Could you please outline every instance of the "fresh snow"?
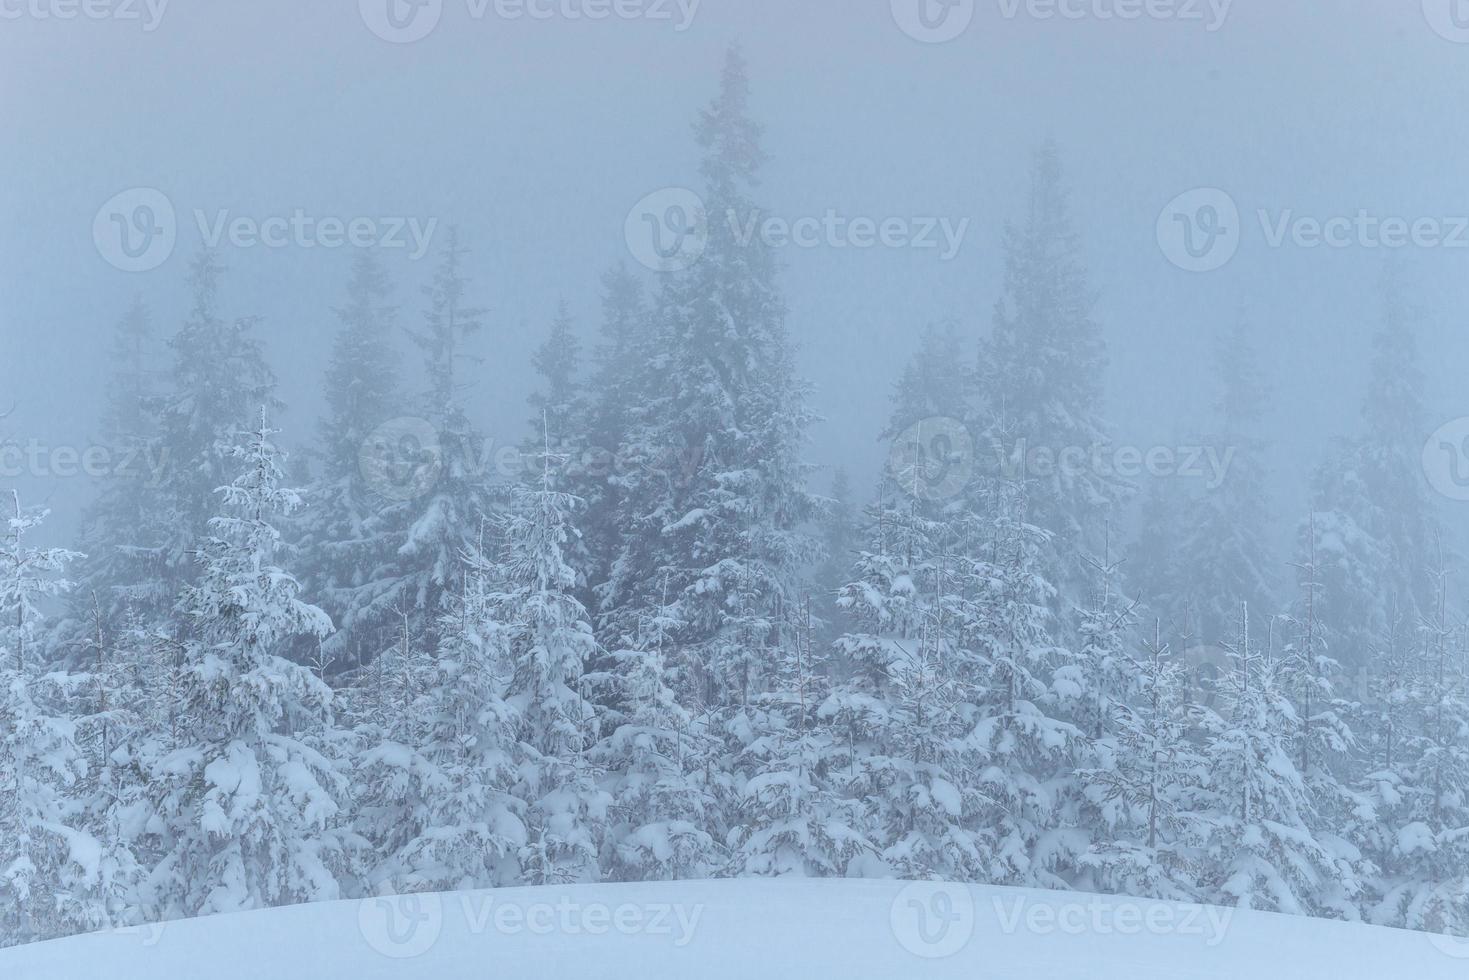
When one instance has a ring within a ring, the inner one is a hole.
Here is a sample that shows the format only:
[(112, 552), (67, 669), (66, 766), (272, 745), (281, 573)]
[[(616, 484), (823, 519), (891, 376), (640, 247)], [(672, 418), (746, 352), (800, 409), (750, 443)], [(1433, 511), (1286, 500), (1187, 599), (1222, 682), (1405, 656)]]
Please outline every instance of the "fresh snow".
[(807, 980), (922, 977), (1126, 980), (1290, 977), (1294, 980), (1402, 977), (1417, 980), (1464, 977), (1469, 971), (1469, 942), (1377, 927), (1255, 912), (1070, 893), (921, 882), (786, 879), (536, 887), (342, 901), (177, 921), (165, 925), (51, 941), (0, 951), (0, 976), (8, 980), (169, 980), (202, 977), (212, 980), (354, 980), (583, 978)]

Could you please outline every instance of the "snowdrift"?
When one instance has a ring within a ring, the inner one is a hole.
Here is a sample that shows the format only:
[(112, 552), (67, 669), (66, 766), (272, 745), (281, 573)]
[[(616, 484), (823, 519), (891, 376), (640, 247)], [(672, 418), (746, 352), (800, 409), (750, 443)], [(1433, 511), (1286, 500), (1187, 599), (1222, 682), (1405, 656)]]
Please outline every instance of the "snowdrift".
[(0, 978), (7, 980), (266, 980), (315, 980), (563, 978), (841, 980), (852, 978), (954, 977), (969, 980), (1251, 978), (1418, 980), (1469, 976), (1469, 940), (1270, 914), (1069, 893), (887, 881), (741, 880), (526, 888), (434, 895), (392, 896), (203, 918), (0, 950)]

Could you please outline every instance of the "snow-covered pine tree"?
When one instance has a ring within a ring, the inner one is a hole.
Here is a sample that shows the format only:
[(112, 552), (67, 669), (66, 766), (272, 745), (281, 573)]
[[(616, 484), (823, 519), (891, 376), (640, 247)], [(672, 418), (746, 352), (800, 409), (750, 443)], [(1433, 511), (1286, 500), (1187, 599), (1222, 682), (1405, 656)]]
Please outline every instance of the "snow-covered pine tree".
[(967, 880), (986, 873), (976, 823), (982, 799), (972, 787), (974, 774), (961, 747), (964, 721), (964, 666), (973, 654), (962, 647), (964, 625), (974, 618), (965, 598), (980, 567), (954, 552), (954, 535), (949, 525), (920, 517), (911, 507), (896, 512), (877, 505), (868, 518), (868, 546), (859, 552), (853, 570), (856, 577), (841, 590), (838, 604), (851, 628), (834, 646), (840, 662), (832, 672), (837, 678), (818, 715), (834, 743), (828, 780), (863, 802), (865, 833), (878, 854), (870, 873), (894, 873), (903, 877)]
[(1373, 922), (1462, 936), (1469, 935), (1469, 797), (1469, 749), (1464, 740), (1469, 728), (1469, 672), (1461, 630), (1449, 621), (1447, 607), (1447, 571), (1441, 554), (1434, 574), (1438, 601), (1422, 624), (1417, 655), (1405, 691), (1410, 722), (1394, 766), (1378, 776), (1379, 783), (1391, 782), (1393, 806), (1382, 815), (1388, 831), (1387, 866), (1380, 899), (1369, 914)]
[[(190, 267), (191, 310), (181, 330), (168, 341), (174, 357), (169, 381), (159, 397), (157, 464), (163, 468), (154, 511), (164, 537), (150, 543), (145, 557), (161, 569), (162, 581), (148, 590), (161, 601), (157, 607), (143, 610), (151, 622), (166, 619), (174, 596), (195, 576), (194, 554), (209, 535), (216, 491), (234, 478), (229, 448), (240, 420), (248, 418), (263, 404), (272, 406), (275, 382), (253, 330), (257, 317), (225, 319), (219, 311), (219, 283), (223, 270), (214, 251), (205, 249), (196, 256)], [(132, 591), (131, 600), (142, 610), (145, 597)]]
[(1227, 465), (1220, 487), (1203, 487), (1193, 495), (1189, 532), (1177, 545), (1182, 548), (1182, 578), (1174, 594), (1202, 643), (1216, 644), (1230, 637), (1240, 600), (1261, 611), (1281, 608), (1270, 540), (1271, 519), (1266, 460), (1267, 445), (1261, 435), (1268, 393), (1247, 322), (1242, 318), (1216, 340), (1216, 361), (1220, 388), (1216, 408), (1216, 430), (1204, 439)]
[(1027, 521), (1027, 485), (1007, 479), (990, 481), (989, 527), (980, 557), (987, 566), (974, 577), (983, 587), (976, 600), (977, 616), (967, 627), (977, 654), (967, 684), (965, 747), (977, 772), (972, 785), (985, 799), (978, 830), (983, 840), (985, 881), (1064, 888), (1065, 875), (1076, 868), (1089, 845), (1086, 832), (1077, 825), (1079, 789), (1075, 769), (1085, 735), (1062, 717), (1055, 672), (1073, 658), (1053, 637), (1055, 586), (1044, 576), (1052, 535)]
[(394, 609), (405, 605), (416, 610), (412, 632), (433, 650), (442, 613), (450, 604), (464, 553), (473, 550), (482, 520), (493, 512), (492, 499), (483, 454), (487, 443), (464, 404), (463, 391), (468, 385), (462, 364), (473, 359), (465, 350), (466, 339), (481, 329), (486, 310), (472, 306), (466, 296), (470, 281), (463, 266), (470, 249), (462, 244), (457, 228), (451, 228), (432, 282), (424, 291), (430, 301), (423, 328), (409, 334), (424, 354), (428, 389), (423, 398), (424, 418), (432, 425), (437, 442), (432, 463), (434, 483), (424, 494), (387, 511), (384, 519), (405, 528), (394, 564), (383, 572), (390, 584), (374, 602)]
[(854, 509), (852, 488), (849, 473), (843, 466), (834, 470), (828, 497), (822, 503), (819, 519), (823, 558), (811, 576), (814, 591), (812, 604), (817, 633), (817, 644), (828, 649), (843, 632), (842, 615), (837, 604), (842, 587), (846, 584), (860, 541), (858, 516)]
[(730, 824), (731, 871), (737, 875), (846, 877), (876, 850), (867, 835), (863, 801), (849, 793), (840, 768), (850, 764), (840, 735), (827, 721), (833, 716), (819, 709), (826, 697), (828, 671), (818, 661), (826, 658), (815, 650), (808, 614), (801, 630), (783, 630), (779, 664), (771, 690), (757, 696), (752, 707), (752, 730), (734, 764), (740, 774), (739, 819)]
[(1196, 624), (1191, 621), (1187, 603), (1183, 599), (1183, 586), (1186, 580), (1186, 557), (1181, 546), (1188, 533), (1187, 522), (1189, 502), (1181, 480), (1155, 476), (1146, 481), (1147, 489), (1137, 514), (1137, 532), (1129, 551), (1130, 556), (1125, 575), (1127, 586), (1141, 597), (1147, 608), (1162, 623), (1163, 637), (1174, 650), (1182, 650), (1198, 639)]
[(666, 610), (648, 624), (634, 648), (615, 652), (611, 658), (617, 686), (616, 699), (621, 708), (620, 720), (598, 747), (595, 761), (609, 776), (609, 824), (604, 849), (603, 874), (612, 881), (681, 880), (706, 877), (726, 867), (723, 849), (711, 833), (719, 818), (717, 801), (702, 772), (706, 760), (716, 755), (719, 746), (680, 702), (667, 669), (669, 636), (678, 626), (669, 617)]
[(1077, 612), (1079, 642), (1074, 657), (1056, 670), (1057, 695), (1083, 734), (1092, 741), (1095, 750), (1107, 753), (1117, 706), (1131, 702), (1136, 676), (1133, 663), (1127, 653), (1139, 603), (1127, 600), (1121, 593), (1121, 560), (1114, 560), (1111, 548), (1111, 533), (1109, 527), (1103, 535), (1103, 552), (1098, 556), (1086, 556), (1081, 560), (1093, 570), (1094, 586), (1086, 605)]
[(362, 788), (356, 803), (358, 828), (372, 848), (361, 876), (369, 893), (384, 889), (395, 893), (495, 887), (520, 881), (520, 853), (527, 842), (524, 802), (516, 795), (518, 720), (503, 696), (511, 667), (507, 631), (492, 615), (488, 564), (478, 549), (462, 556), (459, 587), (449, 596), (450, 605), (437, 623), (438, 646), (430, 652), (413, 632), (417, 611), (405, 606), (400, 612), (400, 646), (380, 656), (371, 667), (376, 694), (358, 691), (358, 698), (377, 698), (376, 708), (358, 701), (365, 716), (357, 725), (361, 744), (354, 783)]
[(646, 306), (642, 283), (620, 263), (602, 277), (602, 316), (589, 393), (591, 406), (586, 436), (588, 444), (588, 472), (584, 538), (590, 559), (589, 579), (594, 589), (598, 637), (609, 652), (639, 646), (646, 623), (652, 621), (646, 609), (631, 610), (614, 599), (616, 591), (628, 585), (626, 566), (647, 566), (647, 556), (626, 531), (638, 518), (635, 501), (651, 492), (644, 482), (653, 446), (632, 443), (633, 427), (654, 417), (644, 413), (651, 395), (651, 378), (663, 355), (656, 342), (655, 323)]
[(1108, 443), (1107, 427), (1101, 417), (1106, 347), (1092, 313), (1095, 297), (1083, 265), (1080, 240), (1072, 224), (1057, 145), (1048, 141), (1035, 154), (1024, 218), (1006, 227), (1003, 245), (1005, 264), (1003, 297), (996, 306), (991, 334), (981, 342), (977, 374), (977, 410), (972, 427), (985, 469), (994, 477), (1030, 461), (1018, 476), (1028, 482), (1030, 522), (1050, 533), (1043, 543), (1041, 571), (1057, 590), (1052, 607), (1063, 621), (1083, 604), (1088, 587), (1073, 555), (1101, 552), (1096, 537), (1130, 487), (1111, 472), (1090, 466), (1094, 448)]
[(1311, 800), (1294, 759), (1295, 740), (1301, 719), (1287, 696), (1281, 663), (1252, 646), (1248, 607), (1241, 603), (1236, 642), (1229, 649), (1231, 667), (1218, 681), (1219, 711), (1204, 709), (1201, 720), (1210, 767), (1209, 782), (1200, 798), (1205, 808), (1201, 818), (1208, 827), (1199, 882), (1205, 902), (1302, 915), (1315, 914), (1348, 917), (1350, 910), (1325, 906), (1322, 899), (1334, 899), (1341, 891), (1333, 856), (1310, 830)]
[[(534, 412), (523, 452), (528, 462), (543, 461), (546, 452), (554, 465), (553, 482), (555, 488), (578, 498), (579, 515), (586, 516), (588, 499), (600, 493), (599, 483), (606, 478), (589, 467), (589, 400), (583, 388), (581, 343), (575, 331), (569, 309), (563, 300), (558, 307), (545, 340), (532, 354), (532, 363), (541, 381), (528, 400)], [(584, 535), (578, 534), (567, 541), (565, 559), (577, 578), (574, 593), (585, 608), (595, 602), (592, 579), (595, 561)], [(528, 476), (536, 476), (536, 467), (530, 466)]]
[(19, 492), (10, 491), (9, 509), (0, 546), (0, 640), (7, 648), (10, 665), (18, 672), (25, 672), (28, 662), (42, 660), (40, 645), (43, 602), (72, 592), (73, 584), (62, 575), (69, 565), (83, 558), (81, 554), (64, 549), (34, 547), (26, 541), (30, 532), (42, 524), (48, 515), (48, 511), (33, 512), (22, 509)]
[(532, 441), (528, 444), (533, 454), (540, 450), (544, 432), (549, 432), (552, 450), (563, 460), (562, 467), (578, 464), (587, 421), (587, 407), (581, 385), (582, 349), (567, 305), (564, 300), (558, 306), (545, 339), (532, 354), (532, 365), (540, 379), (539, 388), (528, 399), (534, 411), (531, 421)]
[(969, 419), (971, 412), (970, 394), (973, 381), (966, 363), (957, 323), (951, 319), (925, 326), (918, 346), (894, 386), (890, 422), (880, 437), (889, 442), (897, 438), (911, 426), (933, 418)]
[[(1282, 667), (1282, 680), (1291, 694), (1298, 717), (1298, 730), (1294, 737), (1295, 761), (1311, 806), (1305, 817), (1313, 836), (1326, 848), (1335, 867), (1335, 874), (1327, 877), (1312, 902), (1315, 907), (1351, 920), (1359, 917), (1362, 897), (1377, 871), (1352, 836), (1351, 827), (1372, 804), (1358, 792), (1357, 741), (1351, 725), (1353, 705), (1337, 695), (1336, 683), (1340, 668), (1331, 655), (1319, 614), (1321, 592), (1314, 544), (1309, 544), (1304, 561), (1297, 565), (1301, 594), (1287, 622), (1291, 633)], [(1307, 534), (1314, 534), (1314, 518), (1306, 521)]]
[(26, 536), (41, 524), (47, 514), (22, 510), (18, 493), (12, 490), (0, 545), (0, 945), (51, 938), (87, 928), (86, 918), (71, 894), (99, 849), (95, 840), (79, 828), (77, 800), (87, 775), (87, 760), (77, 741), (76, 726), (68, 711), (71, 678), (41, 669), (45, 656), (39, 645), (43, 601), (66, 594), (72, 585), (63, 576), (68, 565), (82, 556), (65, 550), (32, 547)]
[(95, 839), (80, 829), (74, 794), (80, 795), (87, 774), (86, 759), (77, 744), (75, 724), (65, 713), (67, 694), (64, 675), (43, 675), (38, 668), (17, 669), (11, 648), (0, 642), (5, 659), (0, 665), (0, 946), (47, 939), (87, 929), (71, 888), (91, 868), (100, 849)]
[(764, 157), (759, 145), (760, 127), (748, 116), (749, 89), (743, 56), (733, 49), (726, 58), (719, 95), (701, 115), (696, 130), (703, 158), (708, 241), (701, 259), (687, 270), (667, 276), (658, 302), (657, 355), (620, 455), (629, 467), (641, 467), (641, 477), (624, 485), (615, 523), (621, 540), (603, 595), (603, 609), (620, 609), (612, 631), (628, 637), (659, 609), (661, 584), (667, 579), (674, 594), (680, 690), (715, 709), (743, 704), (764, 687), (775, 660), (773, 644), (779, 610), (797, 608), (797, 571), (814, 556), (814, 545), (800, 528), (813, 511), (800, 454), (810, 416), (804, 406), (805, 386), (796, 379), (773, 253), (759, 237), (744, 243), (736, 233), (739, 221), (757, 213), (748, 195)]
[[(1311, 508), (1316, 517), (1318, 576), (1324, 587), (1321, 619), (1335, 639), (1335, 658), (1351, 671), (1369, 665), (1375, 650), (1410, 637), (1433, 604), (1432, 584), (1422, 567), (1440, 531), (1423, 483), (1420, 457), (1425, 429), (1416, 329), (1421, 316), (1412, 304), (1398, 265), (1388, 265), (1381, 286), (1381, 318), (1373, 339), (1368, 390), (1363, 405), (1363, 431), (1342, 443), (1313, 475)], [(1304, 528), (1301, 535), (1302, 552), (1306, 543)]]
[(112, 370), (108, 381), (101, 435), (117, 463), (99, 486), (97, 496), (84, 514), (78, 542), (89, 557), (78, 563), (76, 601), (71, 608), (71, 647), (83, 646), (91, 634), (94, 594), (104, 615), (103, 630), (119, 630), (129, 607), (165, 610), (172, 597), (163, 593), (154, 545), (164, 537), (154, 472), (149, 469), (161, 460), (157, 428), (157, 374), (150, 312), (139, 294), (116, 326), (108, 356)]
[(1104, 824), (1082, 862), (1085, 869), (1082, 884), (1106, 892), (1179, 901), (1197, 901), (1196, 865), (1191, 849), (1197, 829), (1193, 807), (1209, 765), (1193, 740), (1192, 706), (1186, 671), (1164, 642), (1161, 621), (1155, 620), (1151, 639), (1143, 644), (1141, 656), (1124, 651), (1137, 687), (1129, 701), (1114, 703), (1112, 723), (1116, 747), (1101, 765), (1079, 774), (1089, 799), (1103, 816)]
[[(1134, 703), (1140, 678), (1135, 660), (1130, 653), (1139, 602), (1126, 600), (1120, 592), (1122, 562), (1112, 555), (1110, 526), (1102, 536), (1103, 550), (1099, 555), (1080, 558), (1092, 570), (1094, 585), (1086, 606), (1076, 612), (1078, 635), (1075, 651), (1059, 651), (1053, 684), (1057, 709), (1076, 727), (1082, 736), (1076, 747), (1078, 765), (1102, 771), (1115, 770), (1121, 751), (1118, 723), (1122, 706)], [(1092, 840), (1084, 850), (1089, 853), (1098, 841), (1110, 840), (1122, 818), (1116, 798), (1095, 792), (1084, 777), (1070, 782), (1068, 795), (1059, 805), (1062, 826), (1075, 826)]]
[(189, 630), (179, 682), (179, 736), (153, 766), (155, 808), (147, 826), (163, 853), (144, 890), (153, 914), (168, 918), (339, 897), (338, 870), (344, 863), (344, 841), (338, 823), (347, 783), (343, 766), (316, 748), (317, 735), (331, 724), (331, 692), (308, 670), (279, 655), (291, 639), (303, 634), (326, 635), (332, 624), (324, 612), (301, 599), (297, 581), (275, 564), (281, 536), (270, 521), (298, 507), (298, 492), (281, 487), (280, 458), (262, 407), (256, 429), (216, 454), (242, 467), (239, 476), (218, 491), (224, 512), (210, 521), (211, 536), (197, 552), (198, 576), (181, 593), (178, 610)]
[(310, 504), (300, 522), (298, 546), (303, 558), (302, 581), (339, 628), (324, 641), (323, 653), (347, 664), (364, 664), (393, 642), (394, 617), (390, 570), (403, 530), (394, 523), (388, 504), (365, 479), (360, 459), (371, 434), (382, 424), (402, 414), (396, 351), (390, 339), (396, 328), (396, 308), (390, 305), (391, 281), (375, 250), (363, 249), (354, 257), (345, 305), (335, 310), (339, 326), (325, 373), (327, 412), (320, 425), (319, 472), (306, 494)]
[(147, 782), (142, 760), (152, 758), (157, 743), (143, 713), (137, 650), (131, 645), (135, 634), (124, 624), (116, 633), (110, 631), (100, 597), (94, 596), (84, 673), (71, 675), (69, 706), (75, 722), (76, 743), (86, 760), (85, 778), (72, 788), (76, 825), (96, 843), (85, 848), (86, 860), (74, 864), (67, 894), (70, 918), (85, 931), (139, 924), (140, 920), (139, 893), (150, 854), (141, 853), (141, 820), (145, 819)]
[(548, 413), (543, 419), (542, 473), (538, 484), (514, 488), (515, 503), (503, 524), (503, 553), (489, 571), (501, 590), (491, 597), (491, 610), (506, 632), (512, 674), (507, 699), (519, 722), (519, 786), (527, 802), (530, 837), (522, 851), (523, 875), (534, 884), (599, 880), (600, 833), (608, 804), (592, 765), (598, 714), (585, 689), (584, 673), (599, 649), (587, 613), (574, 593), (579, 578), (566, 559), (580, 537), (573, 518), (580, 499), (554, 488), (552, 471), (558, 459), (551, 449)]

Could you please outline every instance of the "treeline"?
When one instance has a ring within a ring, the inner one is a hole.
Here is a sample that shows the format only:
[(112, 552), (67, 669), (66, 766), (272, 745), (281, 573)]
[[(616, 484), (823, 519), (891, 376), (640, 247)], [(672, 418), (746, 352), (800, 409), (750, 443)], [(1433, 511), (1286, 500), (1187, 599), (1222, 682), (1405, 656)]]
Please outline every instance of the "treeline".
[[(367, 251), (356, 260), (325, 380), (328, 406), (308, 469), (288, 468), (274, 442), (275, 384), (250, 320), (221, 311), (217, 258), (205, 252), (191, 266), (192, 312), (169, 342), (171, 371), (151, 371), (149, 314), (140, 303), (119, 324), (107, 438), (171, 462), (153, 479), (109, 479), (88, 514), (77, 552), (31, 546), (37, 515), (13, 500), (0, 560), (0, 936), (12, 943), (145, 921), (386, 892), (735, 875), (907, 876), (1119, 892), (1458, 932), (1469, 930), (1469, 670), (1430, 505), (1417, 479), (1416, 363), (1406, 302), (1390, 279), (1363, 431), (1320, 468), (1294, 559), (1297, 598), (1282, 601), (1262, 460), (1266, 384), (1243, 326), (1221, 340), (1218, 444), (1237, 450), (1227, 480), (1206, 489), (1172, 479), (1148, 488), (1136, 536), (1126, 533), (1135, 487), (1097, 466), (1013, 470), (1003, 446), (1090, 447), (1104, 444), (1105, 352), (1054, 146), (1037, 153), (1023, 219), (1005, 233), (1003, 293), (975, 357), (952, 325), (931, 327), (895, 387), (888, 468), (871, 504), (857, 511), (844, 478), (823, 498), (808, 490), (809, 390), (798, 377), (771, 250), (710, 220), (703, 258), (646, 288), (621, 267), (604, 276), (600, 342), (585, 360), (564, 310), (533, 359), (541, 380), (524, 446), (529, 472), (495, 481), (479, 463), (483, 436), (463, 398), (472, 378), (469, 336), (493, 325), (474, 299), (467, 247), (453, 234), (441, 250), (422, 318), (400, 317), (386, 272)], [(742, 60), (730, 55), (717, 98), (697, 117), (708, 211), (748, 213), (762, 155)], [(423, 354), (425, 389), (410, 398), (398, 373), (400, 327)], [(1372, 664), (1367, 690), (1339, 693), (1341, 669)], [(1205, 645), (1217, 648), (1208, 679), (1193, 670)]]

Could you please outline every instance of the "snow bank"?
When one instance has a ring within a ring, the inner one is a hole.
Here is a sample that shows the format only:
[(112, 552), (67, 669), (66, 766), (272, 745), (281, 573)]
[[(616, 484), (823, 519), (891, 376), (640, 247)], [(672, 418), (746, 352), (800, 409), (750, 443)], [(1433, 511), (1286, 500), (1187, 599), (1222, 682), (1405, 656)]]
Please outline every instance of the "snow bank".
[(1242, 978), (1429, 980), (1469, 976), (1469, 942), (1381, 928), (1215, 908), (1032, 890), (876, 881), (741, 880), (535, 888), (380, 898), (202, 918), (141, 930), (93, 935), (0, 951), (0, 976), (8, 980), (194, 980), (365, 980), (413, 978), (460, 980), (619, 978), (625, 980), (755, 978), (817, 980), (926, 977), (1112, 980)]

